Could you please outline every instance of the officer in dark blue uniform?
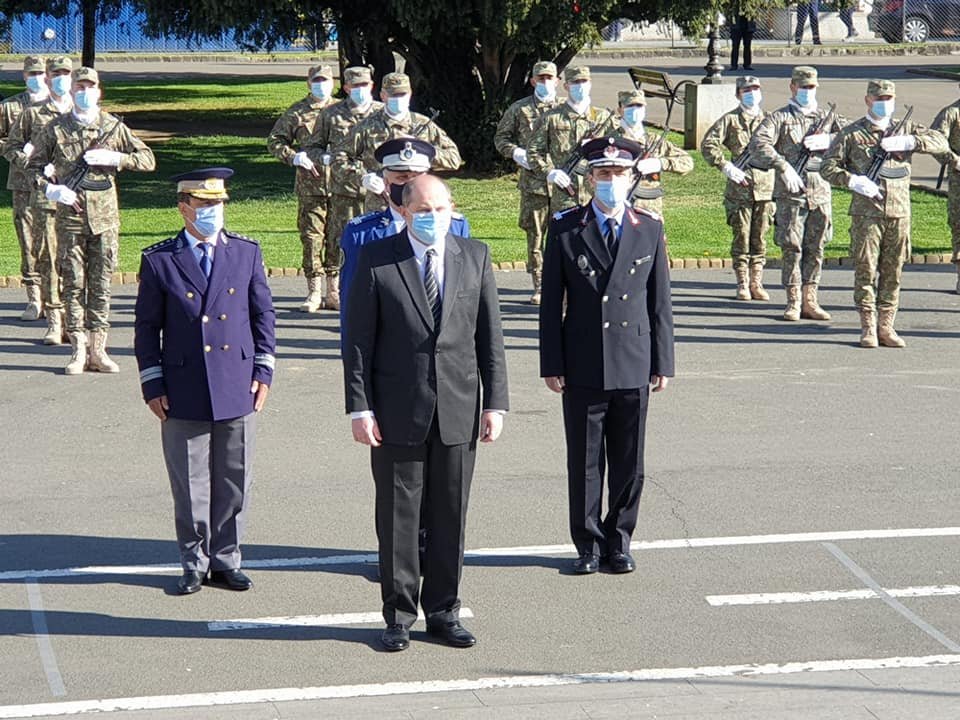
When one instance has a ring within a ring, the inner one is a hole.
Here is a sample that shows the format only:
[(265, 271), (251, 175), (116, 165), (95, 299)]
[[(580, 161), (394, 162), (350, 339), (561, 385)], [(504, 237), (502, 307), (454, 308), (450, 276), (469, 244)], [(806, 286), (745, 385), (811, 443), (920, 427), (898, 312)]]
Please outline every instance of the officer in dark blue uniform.
[[(566, 442), (571, 534), (579, 555), (572, 568), (578, 573), (594, 573), (605, 560), (611, 572), (631, 572), (636, 566), (629, 552), (643, 484), (643, 452), (649, 389), (661, 391), (674, 373), (673, 327), (668, 262), (662, 221), (655, 213), (626, 206), (634, 179), (633, 167), (643, 148), (628, 139), (608, 137), (590, 141), (582, 148), (590, 167), (588, 180), (594, 192), (590, 203), (556, 214), (549, 229), (544, 259), (540, 333), (540, 373), (551, 390), (562, 394)], [(605, 517), (601, 514), (605, 468), (608, 482), (608, 509)]]
[(177, 175), (177, 201), (185, 226), (176, 236), (143, 250), (135, 312), (135, 350), (144, 400), (161, 422), (162, 444), (174, 500), (176, 533), (184, 572), (177, 589), (182, 594), (195, 593), (205, 581), (234, 590), (248, 590), (253, 584), (241, 570), (241, 544), (251, 484), (256, 412), (263, 407), (272, 380), (275, 362), (275, 314), (258, 243), (224, 229), (225, 180), (234, 173), (228, 168), (213, 168)]

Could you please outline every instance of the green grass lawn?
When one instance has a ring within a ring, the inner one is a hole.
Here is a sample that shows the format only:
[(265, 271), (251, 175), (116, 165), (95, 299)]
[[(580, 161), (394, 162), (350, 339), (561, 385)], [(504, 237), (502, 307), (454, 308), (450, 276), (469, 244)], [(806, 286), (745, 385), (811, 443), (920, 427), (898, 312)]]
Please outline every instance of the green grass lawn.
[[(104, 107), (123, 116), (132, 127), (172, 135), (169, 139), (150, 142), (158, 160), (155, 173), (124, 173), (119, 177), (122, 212), (121, 270), (136, 271), (141, 248), (172, 236), (181, 226), (169, 177), (192, 168), (226, 164), (238, 172), (230, 184), (231, 202), (227, 210), (227, 227), (260, 240), (268, 267), (298, 267), (301, 255), (296, 226), (296, 206), (291, 169), (275, 161), (266, 151), (265, 138), (277, 115), (307, 92), (304, 83), (283, 78), (261, 77), (229, 83), (217, 80), (195, 79), (188, 83), (166, 80), (110, 83), (105, 77)], [(700, 154), (694, 151), (695, 170), (685, 177), (665, 176), (666, 227), (673, 257), (727, 257), (731, 236), (724, 220), (722, 200), (725, 179), (721, 173), (707, 167)], [(458, 208), (469, 218), (475, 237), (489, 243), (495, 262), (526, 260), (525, 239), (517, 224), (519, 198), (513, 174), (501, 177), (457, 177), (449, 180)], [(950, 252), (945, 199), (917, 191), (913, 195), (913, 251), (925, 253)], [(835, 240), (827, 247), (827, 256), (848, 255), (849, 191), (834, 193)], [(0, 217), (0, 276), (19, 273), (19, 254), (8, 212)], [(19, 91), (20, 87), (0, 83), (0, 90), (5, 96)], [(0, 201), (10, 208), (10, 191), (0, 192)], [(770, 255), (779, 252), (770, 240)]]

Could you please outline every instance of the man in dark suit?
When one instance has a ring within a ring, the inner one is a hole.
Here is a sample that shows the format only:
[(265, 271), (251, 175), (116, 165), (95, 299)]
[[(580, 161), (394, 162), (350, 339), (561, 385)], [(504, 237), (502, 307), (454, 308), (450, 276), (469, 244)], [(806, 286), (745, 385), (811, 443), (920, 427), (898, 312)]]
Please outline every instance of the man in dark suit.
[[(459, 621), (459, 587), (464, 551), (464, 526), (478, 435), (482, 443), (495, 441), (502, 427), (502, 414), (509, 408), (506, 368), (497, 292), (487, 245), (449, 234), (452, 204), (448, 187), (434, 176), (422, 175), (405, 184), (401, 211), (406, 225), (399, 233), (362, 247), (349, 298), (344, 364), (347, 412), (351, 414), (354, 440), (371, 446), (371, 462), (376, 489), (376, 512), (383, 614), (387, 627), (382, 636), (383, 647), (393, 652), (409, 647), (409, 629), (423, 606), (428, 631), (454, 647), (471, 647), (477, 640)], [(423, 524), (428, 536), (423, 568), (417, 555), (422, 495), (426, 493)]]
[(144, 400), (161, 422), (161, 438), (174, 500), (176, 531), (183, 573), (176, 588), (181, 595), (197, 592), (205, 582), (238, 591), (252, 588), (252, 582), (241, 570), (241, 543), (251, 486), (256, 414), (263, 407), (273, 376), (275, 314), (258, 243), (223, 229), (224, 201), (228, 199), (223, 180), (234, 173), (226, 168), (210, 168), (177, 176), (177, 201), (185, 226), (176, 236), (143, 250), (135, 313), (135, 348)]
[[(549, 229), (545, 256), (540, 324), (540, 372), (550, 390), (563, 394), (563, 411), (566, 441), (571, 534), (579, 556), (572, 566), (575, 573), (592, 574), (606, 561), (611, 572), (622, 573), (636, 569), (629, 545), (636, 525), (643, 480), (643, 451), (649, 388), (658, 393), (674, 373), (673, 329), (668, 262), (662, 220), (653, 212), (626, 207), (634, 176), (632, 168), (643, 148), (628, 139), (608, 137), (590, 141), (582, 148), (590, 166), (588, 179), (594, 193), (590, 203), (556, 214)], [(608, 466), (608, 511), (604, 518), (601, 513), (604, 474)]]

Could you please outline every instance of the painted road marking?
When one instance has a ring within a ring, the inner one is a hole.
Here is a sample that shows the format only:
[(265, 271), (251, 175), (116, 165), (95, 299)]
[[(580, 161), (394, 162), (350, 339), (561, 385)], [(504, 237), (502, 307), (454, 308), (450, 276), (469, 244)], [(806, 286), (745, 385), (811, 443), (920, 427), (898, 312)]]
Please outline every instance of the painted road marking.
[(31, 614), (31, 619), (41, 661), (51, 693), (54, 697), (61, 697), (66, 695), (65, 686), (58, 665), (49, 634), (40, 587), (36, 582), (29, 581), (25, 583)]
[(0, 706), (0, 719), (77, 715), (81, 714), (249, 704), (275, 702), (300, 701), (514, 688), (551, 687), (607, 683), (785, 675), (805, 673), (956, 666), (960, 664), (960, 653), (929, 656), (807, 661), (778, 664), (757, 664), (649, 669), (615, 672), (507, 676), (439, 681), (408, 682), (299, 688), (286, 688), (123, 698), (23, 705)]
[[(372, 624), (384, 624), (383, 612), (368, 612), (364, 613), (349, 613), (282, 617), (244, 618), (208, 622), (208, 631), (215, 632), (268, 628), (295, 627), (339, 626)], [(459, 612), (460, 618), (473, 618), (475, 614), (468, 608), (461, 608)], [(425, 620), (422, 610), (418, 615), (419, 620)]]
[[(927, 537), (960, 537), (960, 527), (933, 527), (796, 533), (718, 537), (686, 538), (631, 542), (631, 550), (637, 551), (704, 548), (796, 543), (831, 542), (854, 540), (894, 539)], [(179, 565), (155, 564), (130, 566), (89, 566), (48, 569), (33, 569), (0, 571), (0, 581), (20, 580), (95, 575), (139, 575), (183, 572)], [(365, 553), (320, 557), (274, 558), (244, 561), (244, 569), (263, 569), (296, 568), (377, 563), (377, 553)], [(467, 559), (575, 554), (576, 548), (572, 545), (548, 545), (474, 549), (465, 553)]]
[[(710, 605), (715, 607), (730, 606), (777, 604), (802, 603), (849, 600), (860, 600), (881, 599), (882, 596), (871, 589), (859, 589), (855, 590), (794, 592), (734, 594), (728, 595), (710, 595), (705, 598)], [(960, 595), (960, 585), (938, 585), (936, 586), (914, 586), (902, 588), (883, 589), (890, 597), (901, 598), (948, 596)]]

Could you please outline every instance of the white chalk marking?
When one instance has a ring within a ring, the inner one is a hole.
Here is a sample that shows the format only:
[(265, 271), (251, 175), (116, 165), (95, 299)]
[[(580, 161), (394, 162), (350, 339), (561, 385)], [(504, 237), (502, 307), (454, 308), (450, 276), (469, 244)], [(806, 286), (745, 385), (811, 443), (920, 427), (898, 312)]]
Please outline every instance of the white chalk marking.
[[(714, 607), (731, 606), (801, 603), (849, 600), (858, 600), (881, 599), (881, 595), (870, 589), (858, 589), (856, 590), (796, 592), (761, 593), (722, 595), (714, 595), (706, 596), (707, 603)], [(960, 595), (960, 585), (942, 585), (940, 586), (913, 586), (904, 588), (884, 589), (889, 596), (899, 598), (950, 596)]]
[(29, 581), (25, 583), (29, 603), (34, 634), (45, 675), (52, 695), (56, 697), (61, 697), (66, 695), (65, 687), (59, 669), (49, 634), (41, 592), (37, 583)]
[[(340, 626), (372, 624), (384, 624), (382, 612), (367, 612), (365, 613), (351, 613), (281, 617), (245, 618), (214, 621), (208, 623), (208, 631), (215, 632), (245, 630), (265, 628)], [(459, 612), (460, 618), (474, 618), (472, 611), (468, 608), (461, 608)], [(419, 620), (425, 620), (422, 610), (418, 616)]]

